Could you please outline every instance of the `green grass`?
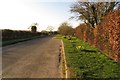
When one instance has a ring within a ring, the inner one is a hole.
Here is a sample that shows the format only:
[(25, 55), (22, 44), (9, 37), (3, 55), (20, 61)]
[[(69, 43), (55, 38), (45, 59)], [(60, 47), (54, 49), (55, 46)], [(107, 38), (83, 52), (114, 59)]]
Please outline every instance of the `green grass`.
[[(74, 37), (70, 40), (64, 38), (60, 36), (56, 36), (60, 39), (63, 39), (65, 48), (65, 52), (67, 61), (67, 66), (73, 70), (74, 74), (70, 75), (71, 77), (84, 78), (104, 78), (112, 80), (110, 79), (114, 80), (113, 79), (117, 78), (117, 80), (118, 80), (118, 77), (120, 80), (120, 63), (115, 62), (110, 59), (103, 54), (97, 49), (92, 47), (90, 44), (86, 43), (85, 43), (82, 41)], [(77, 47), (80, 46), (80, 48), (79, 49), (75, 47)]]

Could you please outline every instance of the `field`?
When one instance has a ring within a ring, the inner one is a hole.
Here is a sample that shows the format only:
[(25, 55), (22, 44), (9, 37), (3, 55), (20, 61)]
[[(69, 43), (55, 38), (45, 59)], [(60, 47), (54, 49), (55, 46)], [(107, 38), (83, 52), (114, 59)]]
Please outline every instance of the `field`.
[(97, 49), (92, 47), (91, 45), (80, 40), (75, 37), (72, 37), (71, 40), (68, 40), (68, 38), (63, 38), (63, 36), (58, 35), (57, 38), (62, 39), (64, 41), (65, 51), (67, 61), (67, 65), (70, 71), (70, 77), (73, 78), (98, 78), (117, 79), (119, 78), (120, 80), (120, 63), (115, 62), (104, 55), (104, 53), (102, 53)]

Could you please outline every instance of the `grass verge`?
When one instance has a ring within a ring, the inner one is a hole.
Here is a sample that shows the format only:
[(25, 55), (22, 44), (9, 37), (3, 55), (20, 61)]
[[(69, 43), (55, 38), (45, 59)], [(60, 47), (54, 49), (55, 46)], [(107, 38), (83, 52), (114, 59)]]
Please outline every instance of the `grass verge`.
[(82, 41), (74, 37), (73, 36), (71, 40), (66, 39), (68, 38), (64, 38), (60, 35), (57, 35), (56, 38), (61, 39), (64, 41), (65, 53), (67, 61), (67, 65), (70, 69), (70, 77), (73, 78), (81, 78), (85, 79), (90, 78), (88, 79), (92, 78), (111, 79), (109, 80), (118, 79), (116, 80), (120, 79), (120, 63), (115, 62), (111, 60), (111, 59), (107, 57), (103, 54), (97, 49), (92, 47), (90, 44), (86, 43), (85, 43)]

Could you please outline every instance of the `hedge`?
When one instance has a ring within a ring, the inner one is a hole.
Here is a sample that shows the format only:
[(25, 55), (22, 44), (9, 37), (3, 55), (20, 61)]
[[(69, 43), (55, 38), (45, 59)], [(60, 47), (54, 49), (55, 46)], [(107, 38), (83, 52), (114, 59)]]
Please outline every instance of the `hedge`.
[(86, 43), (86, 41), (93, 45), (95, 47), (99, 48), (99, 50), (103, 51), (107, 56), (116, 61), (120, 61), (120, 9), (116, 10), (115, 10), (108, 13), (103, 19), (102, 23), (96, 26), (96, 28), (92, 28), (92, 27), (85, 26), (85, 24), (81, 24), (75, 29), (75, 33), (76, 37), (77, 37), (85, 41)]

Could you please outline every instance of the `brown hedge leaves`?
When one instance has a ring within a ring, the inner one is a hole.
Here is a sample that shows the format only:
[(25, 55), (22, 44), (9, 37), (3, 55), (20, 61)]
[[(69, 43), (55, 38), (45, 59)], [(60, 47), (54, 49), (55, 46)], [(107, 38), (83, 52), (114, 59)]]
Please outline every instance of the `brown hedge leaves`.
[(88, 42), (92, 44), (94, 46), (98, 48), (102, 51), (106, 53), (106, 55), (115, 60), (116, 61), (120, 61), (120, 9), (117, 10), (113, 11), (112, 11), (107, 14), (103, 19), (102, 23), (96, 26), (96, 28), (92, 29), (94, 28), (87, 27), (83, 24), (82, 24), (75, 29), (75, 32), (76, 36), (83, 40)]

